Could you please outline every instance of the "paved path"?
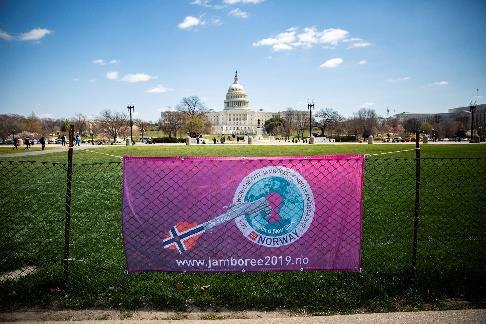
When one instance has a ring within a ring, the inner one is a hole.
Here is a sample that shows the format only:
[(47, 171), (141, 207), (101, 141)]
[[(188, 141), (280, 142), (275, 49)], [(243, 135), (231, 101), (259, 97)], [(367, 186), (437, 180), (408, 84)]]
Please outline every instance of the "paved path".
[[(36, 156), (49, 154), (67, 152), (68, 148), (68, 146), (59, 146), (55, 148), (42, 151), (43, 150), (29, 151), (21, 149), (20, 149), (18, 153), (0, 154), (0, 158), (4, 158), (6, 157), (13, 158), (17, 157)], [(74, 149), (76, 150), (91, 149), (99, 147), (100, 146), (81, 145), (83, 146), (75, 146)]]
[(257, 312), (253, 311), (245, 312), (197, 313), (183, 313), (148, 311), (124, 311), (102, 310), (91, 310), (35, 311), (0, 313), (0, 322), (20, 322), (53, 321), (57, 323), (72, 321), (93, 321), (105, 323), (155, 323), (167, 323), (186, 324), (190, 323), (207, 324), (223, 323), (238, 324), (278, 324), (308, 323), (325, 324), (332, 323), (341, 324), (354, 323), (358, 324), (369, 323), (486, 323), (486, 309), (470, 309), (468, 310), (425, 311), (409, 312), (379, 313), (344, 315), (322, 316), (296, 316), (286, 311), (276, 312)]

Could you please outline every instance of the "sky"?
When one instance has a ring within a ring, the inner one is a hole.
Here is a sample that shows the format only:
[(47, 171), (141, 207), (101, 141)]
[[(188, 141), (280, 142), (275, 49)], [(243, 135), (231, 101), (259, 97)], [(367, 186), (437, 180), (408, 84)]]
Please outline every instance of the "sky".
[(484, 102), (486, 87), (486, 1), (450, 1), (446, 0), (422, 1), (229, 0), (115, 1), (0, 0), (0, 113), (35, 114), (41, 117), (67, 118), (79, 113), (94, 117), (105, 109), (127, 112), (127, 104), (135, 105), (135, 117), (156, 121), (162, 111), (175, 107), (183, 97), (198, 95), (208, 108), (220, 111), (235, 70), (247, 92), (252, 110), (279, 111), (289, 108), (306, 110), (308, 101), (313, 101), (316, 109), (330, 107), (348, 117), (361, 108), (373, 108), (381, 115), (405, 112), (446, 112), (448, 108), (468, 105), (479, 88), (479, 102)]

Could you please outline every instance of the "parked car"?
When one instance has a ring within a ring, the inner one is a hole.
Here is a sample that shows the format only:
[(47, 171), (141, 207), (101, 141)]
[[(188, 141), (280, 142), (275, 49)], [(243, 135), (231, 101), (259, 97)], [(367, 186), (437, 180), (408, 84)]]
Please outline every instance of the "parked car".
[(405, 141), (400, 137), (394, 137), (392, 142), (394, 143), (403, 142)]

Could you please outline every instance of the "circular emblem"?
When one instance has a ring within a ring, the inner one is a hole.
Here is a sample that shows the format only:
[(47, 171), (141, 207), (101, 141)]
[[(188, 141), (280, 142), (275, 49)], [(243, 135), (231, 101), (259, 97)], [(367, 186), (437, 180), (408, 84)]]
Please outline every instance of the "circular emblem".
[(271, 208), (271, 212), (261, 211), (257, 213), (236, 218), (236, 224), (246, 238), (260, 245), (271, 247), (278, 247), (294, 243), (306, 232), (313, 220), (315, 209), (315, 204), (312, 191), (306, 180), (296, 171), (285, 167), (275, 166), (270, 166), (253, 171), (241, 181), (234, 195), (233, 203), (250, 202), (265, 197)]

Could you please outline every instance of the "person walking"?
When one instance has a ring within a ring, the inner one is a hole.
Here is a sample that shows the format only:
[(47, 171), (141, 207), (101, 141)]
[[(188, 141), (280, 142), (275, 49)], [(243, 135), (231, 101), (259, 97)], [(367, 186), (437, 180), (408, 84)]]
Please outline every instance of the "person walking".
[(41, 145), (42, 148), (42, 152), (45, 148), (45, 142), (46, 144), (44, 136), (42, 136), (39, 141)]
[(66, 138), (64, 134), (61, 138), (61, 142), (62, 146), (65, 146), (66, 144)]
[(29, 150), (30, 148), (30, 138), (28, 137), (26, 137), (25, 142), (25, 146), (26, 144), (25, 150)]
[(14, 138), (14, 148), (12, 149), (18, 150), (19, 140), (18, 142), (19, 139), (18, 138)]
[(79, 134), (77, 134), (75, 138), (76, 142), (76, 145), (79, 146), (80, 146), (81, 138)]
[(213, 142), (215, 145), (217, 141), (215, 137), (213, 137)]

